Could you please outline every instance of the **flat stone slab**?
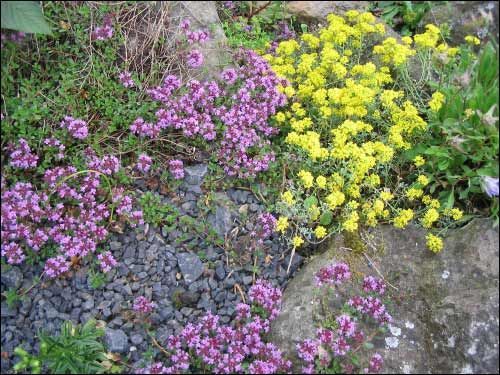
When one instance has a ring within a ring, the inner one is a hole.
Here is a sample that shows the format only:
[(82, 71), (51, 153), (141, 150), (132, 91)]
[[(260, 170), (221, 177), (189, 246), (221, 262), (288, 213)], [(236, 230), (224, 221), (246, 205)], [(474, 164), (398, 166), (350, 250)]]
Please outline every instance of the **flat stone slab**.
[(204, 265), (196, 254), (190, 253), (180, 253), (176, 255), (179, 267), (186, 283), (190, 284), (198, 279), (202, 274), (204, 270)]
[[(449, 232), (442, 252), (435, 254), (426, 249), (425, 231), (414, 226), (402, 230), (389, 226), (381, 226), (372, 231), (371, 236), (379, 251), (369, 257), (388, 282), (399, 290), (387, 289), (393, 303), (389, 310), (394, 319), (384, 337), (374, 342), (376, 351), (384, 357), (384, 373), (498, 373), (499, 343), (499, 233), (490, 220), (482, 219), (473, 221), (463, 228)], [(343, 236), (337, 236), (327, 247), (325, 252), (314, 257), (299, 272), (284, 291), (282, 312), (271, 326), (271, 338), (286, 354), (295, 355), (295, 344), (307, 338), (314, 338), (318, 324), (314, 318), (315, 287), (313, 277), (320, 268), (335, 261), (348, 262), (354, 275), (361, 281), (364, 275), (379, 276), (363, 256), (341, 248), (345, 246)]]

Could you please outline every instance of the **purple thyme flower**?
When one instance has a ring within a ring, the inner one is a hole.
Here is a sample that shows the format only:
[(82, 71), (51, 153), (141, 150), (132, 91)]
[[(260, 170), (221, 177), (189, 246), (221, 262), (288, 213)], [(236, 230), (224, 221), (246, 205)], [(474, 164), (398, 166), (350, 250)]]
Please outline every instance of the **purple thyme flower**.
[(313, 362), (315, 357), (318, 353), (318, 343), (316, 340), (308, 339), (307, 339), (303, 341), (303, 342), (296, 345), (298, 357), (302, 359), (307, 362)]
[(50, 258), (46, 261), (44, 270), (46, 275), (51, 278), (54, 278), (60, 275), (69, 270), (70, 263), (66, 261), (65, 257), (61, 255), (58, 256), (54, 258)]
[(150, 301), (143, 296), (139, 296), (135, 299), (133, 307), (134, 311), (144, 313), (144, 314), (152, 312), (153, 310), (156, 306), (156, 304)]
[(120, 81), (123, 85), (123, 86), (127, 88), (132, 87), (135, 85), (134, 81), (132, 80), (131, 73), (127, 71), (124, 71), (119, 74), (119, 77)]
[(364, 279), (363, 283), (363, 287), (364, 291), (369, 292), (375, 292), (381, 295), (383, 295), (385, 291), (386, 287), (385, 283), (382, 279), (376, 278), (372, 276), (366, 276)]
[(66, 116), (63, 120), (60, 125), (62, 128), (66, 128), (71, 135), (75, 138), (80, 139), (84, 139), (88, 136), (88, 132), (87, 123), (83, 120), (79, 119), (75, 119), (70, 116)]
[(203, 55), (199, 50), (193, 49), (188, 53), (187, 57), (187, 61), (188, 65), (192, 68), (198, 68), (202, 65), (204, 60)]
[(173, 175), (174, 179), (183, 179), (184, 177), (184, 171), (183, 162), (180, 160), (172, 160), (170, 161), (169, 162), (169, 170), (172, 175)]
[(100, 261), (100, 265), (102, 272), (106, 273), (110, 271), (113, 267), (117, 265), (117, 262), (109, 250), (107, 252), (100, 254), (97, 255), (98, 260)]
[(146, 173), (150, 170), (152, 163), (152, 159), (147, 154), (143, 153), (139, 155), (138, 160), (136, 166), (138, 170), (144, 173)]
[(238, 77), (238, 75), (235, 69), (229, 68), (227, 69), (226, 69), (221, 73), (221, 77), (227, 84), (231, 85), (235, 83)]
[(324, 284), (337, 285), (350, 278), (351, 274), (349, 268), (349, 266), (345, 263), (337, 263), (326, 267), (322, 267), (315, 275), (315, 279), (318, 286), (322, 286)]
[(498, 196), (499, 194), (499, 178), (496, 178), (488, 176), (483, 176), (482, 179), (482, 185), (485, 192), (489, 197)]

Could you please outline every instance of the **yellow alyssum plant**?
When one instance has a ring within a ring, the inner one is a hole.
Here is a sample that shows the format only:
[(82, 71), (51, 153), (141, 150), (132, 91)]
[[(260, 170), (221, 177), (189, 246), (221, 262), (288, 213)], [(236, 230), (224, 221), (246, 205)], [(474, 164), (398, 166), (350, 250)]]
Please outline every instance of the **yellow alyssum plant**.
[[(288, 107), (275, 115), (275, 120), (285, 135), (285, 142), (298, 159), (298, 170), (293, 171), (293, 180), (277, 206), (279, 212), (278, 231), (286, 235), (293, 247), (300, 247), (304, 240), (316, 243), (339, 231), (357, 231), (360, 225), (371, 226), (389, 222), (399, 228), (404, 228), (412, 221), (429, 229), (446, 227), (450, 221), (461, 217), (461, 210), (442, 207), (425, 191), (431, 177), (423, 174), (421, 168), (426, 162), (421, 155), (406, 163), (400, 154), (412, 147), (415, 137), (426, 131), (427, 123), (417, 106), (408, 98), (397, 77), (407, 68), (408, 60), (417, 55), (449, 61), (454, 58), (458, 50), (447, 45), (435, 25), (427, 25), (423, 34), (403, 38), (401, 43), (392, 37), (384, 39), (385, 29), (372, 14), (350, 11), (343, 17), (331, 14), (327, 17), (328, 25), (315, 34), (303, 34), (300, 39), (280, 42), (274, 55), (268, 54), (263, 56), (285, 83), (280, 88), (290, 99)], [(425, 112), (430, 116), (445, 105), (443, 95), (438, 92), (427, 98)], [(442, 240), (433, 234), (429, 234), (427, 243), (430, 250), (436, 252), (442, 249)]]

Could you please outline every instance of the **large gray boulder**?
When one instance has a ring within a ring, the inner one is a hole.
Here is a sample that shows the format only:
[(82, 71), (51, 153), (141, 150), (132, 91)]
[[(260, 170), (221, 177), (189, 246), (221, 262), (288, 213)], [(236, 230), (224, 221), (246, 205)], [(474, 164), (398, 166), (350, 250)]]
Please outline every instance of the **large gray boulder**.
[(170, 20), (175, 25), (179, 25), (182, 20), (189, 19), (192, 30), (204, 29), (210, 32), (210, 39), (206, 42), (195, 47), (203, 53), (204, 57), (204, 62), (202, 67), (198, 69), (191, 69), (190, 74), (198, 79), (202, 78), (207, 79), (216, 77), (224, 67), (231, 63), (231, 56), (227, 47), (227, 40), (217, 13), (215, 1), (178, 1), (174, 2), (158, 2), (160, 7), (169, 7), (171, 13)]
[(345, 242), (342, 236), (337, 236), (327, 247), (326, 251), (311, 259), (290, 283), (284, 293), (282, 313), (271, 326), (271, 339), (287, 354), (294, 356), (296, 343), (307, 338), (313, 338), (318, 324), (315, 307), (317, 301), (313, 277), (318, 269), (335, 261), (348, 261), (355, 277), (361, 280), (363, 276), (369, 274), (376, 276), (375, 266), (397, 290), (387, 288), (393, 304), (390, 311), (394, 319), (384, 337), (374, 342), (376, 351), (384, 357), (384, 372), (393, 373), (498, 373), (499, 315), (499, 240), (498, 227), (494, 229), (491, 221), (483, 219), (474, 221), (463, 228), (450, 232), (445, 241), (445, 248), (440, 254), (434, 254), (425, 248), (425, 231), (413, 226), (403, 230), (388, 226), (381, 226), (372, 232), (370, 241), (379, 250), (370, 252), (370, 259), (374, 261), (375, 267), (370, 267), (365, 257), (344, 249)]
[(484, 39), (490, 32), (498, 42), (498, 1), (453, 1), (444, 3), (439, 5), (433, 5), (429, 11), (422, 20), (423, 25), (430, 23), (441, 25), (445, 23), (450, 27), (451, 44), (456, 45), (463, 43), (465, 35), (474, 35)]
[(286, 3), (286, 8), (288, 12), (296, 16), (299, 21), (304, 22), (315, 22), (326, 21), (326, 16), (331, 13), (341, 15), (350, 10), (367, 11), (370, 2), (364, 1), (290, 1)]

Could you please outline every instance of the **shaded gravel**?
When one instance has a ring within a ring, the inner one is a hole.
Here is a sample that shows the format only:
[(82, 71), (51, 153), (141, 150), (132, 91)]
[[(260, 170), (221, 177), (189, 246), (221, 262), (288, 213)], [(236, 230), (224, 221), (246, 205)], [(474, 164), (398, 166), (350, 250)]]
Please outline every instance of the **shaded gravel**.
[[(46, 281), (34, 287), (24, 299), (10, 309), (3, 300), (1, 306), (1, 338), (2, 352), (8, 353), (8, 358), (1, 357), (1, 372), (11, 372), (14, 348), (21, 344), (27, 351), (38, 351), (34, 339), (38, 330), (42, 329), (50, 333), (58, 333), (61, 324), (65, 319), (81, 324), (92, 318), (104, 321), (106, 325), (105, 343), (110, 351), (121, 353), (122, 357), (129, 356), (131, 365), (138, 366), (142, 355), (152, 344), (141, 325), (144, 319), (131, 314), (133, 300), (141, 294), (153, 300), (158, 306), (149, 318), (159, 342), (164, 342), (168, 335), (178, 333), (187, 322), (194, 322), (207, 311), (221, 315), (221, 322), (230, 323), (235, 316), (235, 306), (242, 300), (236, 283), (245, 294), (254, 282), (254, 268), (244, 244), (257, 216), (264, 208), (249, 191), (230, 189), (226, 192), (216, 194), (214, 212), (200, 210), (206, 197), (200, 186), (207, 169), (203, 164), (188, 168), (186, 179), (177, 192), (177, 198), (162, 196), (163, 201), (175, 205), (181, 214), (195, 218), (197, 223), (207, 221), (220, 235), (229, 237), (235, 252), (227, 255), (222, 247), (218, 246), (188, 229), (185, 234), (181, 229), (170, 230), (166, 226), (156, 228), (145, 225), (135, 231), (129, 228), (122, 234), (113, 234), (107, 244), (118, 262), (118, 266), (106, 275), (107, 281), (101, 289), (92, 289), (89, 274), (90, 267), (87, 260), (67, 278)], [(302, 257), (296, 253), (292, 262), (290, 275), (286, 274), (290, 253), (280, 243), (277, 236), (265, 241), (265, 258), (261, 256), (257, 263), (259, 274), (255, 276), (270, 280), (283, 288), (289, 279), (302, 263)], [(32, 285), (33, 276), (41, 274), (42, 267), (24, 264), (20, 267), (12, 267), (1, 275), (1, 291), (21, 286), (26, 289)], [(138, 181), (138, 187), (145, 191), (143, 182)]]

